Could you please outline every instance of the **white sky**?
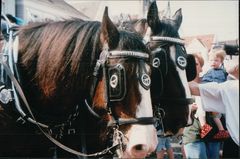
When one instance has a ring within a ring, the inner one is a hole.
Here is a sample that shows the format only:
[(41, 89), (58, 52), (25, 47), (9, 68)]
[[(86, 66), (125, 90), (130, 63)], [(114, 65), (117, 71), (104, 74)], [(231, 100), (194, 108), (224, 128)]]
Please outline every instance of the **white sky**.
[[(183, 20), (179, 33), (180, 33), (180, 36), (188, 36), (210, 34), (215, 34), (218, 40), (230, 40), (239, 39), (239, 8), (238, 10), (239, 4), (239, 0), (220, 0), (216, 1), (210, 0), (201, 0), (190, 1), (192, 0), (184, 1), (180, 0), (178, 1), (170, 1), (171, 8), (171, 12), (172, 16), (178, 8), (182, 8)], [(105, 5), (109, 7), (109, 12), (110, 18), (121, 13), (128, 14), (136, 14), (141, 13), (141, 2), (136, 0), (132, 0), (118, 1), (109, 0), (107, 1), (102, 1), (101, 6), (97, 12), (97, 19), (101, 19)], [(168, 0), (161, 1), (157, 1), (159, 11), (160, 10), (166, 9)], [(80, 0), (69, 0), (67, 1), (75, 2), (84, 1)]]
[(178, 8), (182, 8), (183, 20), (180, 32), (181, 35), (189, 35), (210, 34), (215, 34), (219, 40), (222, 39), (231, 40), (239, 38), (239, 8), (238, 10), (239, 5), (237, 0), (231, 0), (229, 1), (177, 1), (171, 2), (172, 12), (173, 15)]

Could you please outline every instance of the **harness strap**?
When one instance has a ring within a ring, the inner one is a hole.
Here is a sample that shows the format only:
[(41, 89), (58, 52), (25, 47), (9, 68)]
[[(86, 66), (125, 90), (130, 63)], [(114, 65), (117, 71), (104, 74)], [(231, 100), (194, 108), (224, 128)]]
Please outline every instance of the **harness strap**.
[(85, 101), (85, 104), (87, 108), (92, 115), (98, 119), (100, 119), (100, 117), (89, 105), (87, 101), (87, 99), (83, 100)]
[[(16, 97), (17, 96), (16, 91), (17, 90), (18, 93), (22, 99), (28, 110), (32, 117), (33, 115), (30, 108), (26, 98), (22, 89), (20, 85), (10, 69), (6, 63), (3, 59), (3, 57), (1, 53), (0, 55), (0, 62), (5, 70), (7, 75), (8, 75), (11, 80), (13, 85), (14, 85), (13, 87), (14, 97)], [(29, 122), (42, 126), (40, 127), (48, 128), (48, 126), (44, 124), (37, 122), (35, 121), (37, 120), (34, 120), (28, 117), (20, 108), (20, 111), (18, 107), (20, 105), (17, 105), (17, 107), (16, 107), (23, 118), (26, 118)], [(17, 104), (19, 104), (18, 102)], [(16, 90), (15, 89), (16, 87)]]
[(139, 118), (126, 119), (124, 118), (119, 118), (115, 120), (110, 120), (108, 123), (108, 127), (119, 125), (119, 126), (122, 125), (132, 124), (147, 125), (151, 125), (156, 123), (157, 119), (153, 117), (141, 117)]
[[(94, 71), (92, 75), (92, 84), (90, 88), (90, 96), (92, 99), (94, 95), (96, 90), (97, 84), (99, 81), (99, 70), (100, 70), (102, 65), (100, 60), (97, 60), (96, 64), (94, 68)], [(87, 101), (85, 101), (86, 105), (89, 106), (87, 103)]]
[(155, 98), (154, 96), (153, 103), (156, 102), (154, 103), (159, 103), (159, 100), (161, 104), (165, 104), (180, 105), (187, 105), (192, 104), (194, 103), (194, 99), (192, 98), (173, 98), (175, 99), (169, 98), (158, 97), (160, 96), (156, 97)]
[(142, 59), (148, 59), (149, 57), (149, 55), (145, 53), (133, 51), (121, 51), (113, 50), (115, 51), (110, 51), (108, 57), (109, 58), (124, 57), (132, 57)]
[(185, 44), (184, 40), (178, 39), (180, 38), (166, 37), (152, 36), (150, 40), (155, 41), (165, 41), (174, 43), (178, 44), (183, 45)]
[(168, 98), (161, 98), (160, 101), (161, 99), (161, 103), (165, 104), (167, 104), (165, 103), (170, 104), (185, 105), (193, 104), (194, 103), (194, 99), (192, 98), (174, 98), (176, 99)]

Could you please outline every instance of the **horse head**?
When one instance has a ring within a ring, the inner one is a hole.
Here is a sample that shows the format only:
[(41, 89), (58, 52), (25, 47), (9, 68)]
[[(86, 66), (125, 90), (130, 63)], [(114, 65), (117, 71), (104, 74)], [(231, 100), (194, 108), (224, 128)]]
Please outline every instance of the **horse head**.
[[(153, 105), (159, 105), (161, 111), (157, 114), (161, 114), (163, 125), (164, 130), (166, 134), (177, 134), (180, 129), (192, 123), (191, 110), (190, 105), (192, 101), (191, 96), (188, 85), (188, 81), (192, 80), (196, 77), (195, 62), (193, 56), (187, 54), (184, 45), (184, 41), (180, 39), (178, 32), (182, 22), (182, 14), (180, 9), (173, 15), (172, 19), (164, 19), (160, 20), (158, 14), (158, 10), (156, 2), (154, 2), (150, 5), (147, 17), (148, 28), (144, 38), (148, 44), (148, 46), (152, 52), (153, 59), (152, 61), (155, 68), (153, 72), (152, 83), (152, 88)], [(155, 86), (160, 85), (160, 88)]]
[[(115, 26), (108, 17), (106, 10), (103, 18), (101, 27), (100, 40), (102, 47), (102, 51), (100, 55), (100, 61), (103, 56), (103, 63), (102, 68), (103, 72), (96, 87), (95, 93), (93, 97), (93, 110), (104, 117), (102, 119), (107, 120), (107, 127), (112, 127), (116, 130), (119, 126), (120, 135), (122, 132), (125, 144), (125, 152), (119, 157), (144, 157), (148, 154), (154, 151), (156, 144), (156, 136), (153, 125), (154, 122), (150, 96), (150, 66), (148, 62), (149, 56), (148, 51), (143, 43), (141, 38), (135, 34), (122, 31), (119, 32)], [(118, 132), (113, 131), (113, 135), (118, 135)], [(113, 142), (118, 142), (117, 139), (113, 139)], [(105, 110), (105, 113), (101, 113)]]
[[(141, 37), (136, 34), (125, 31), (119, 31), (112, 22), (108, 16), (108, 12), (106, 7), (103, 17), (102, 22), (91, 22), (73, 19), (65, 21), (39, 23), (24, 27), (19, 33), (19, 37), (21, 40), (19, 52), (19, 59), (22, 76), (22, 84), (31, 105), (33, 105), (37, 119), (42, 122), (49, 122), (45, 116), (51, 116), (52, 125), (66, 119), (71, 111), (77, 106), (81, 108), (86, 107), (92, 115), (96, 117), (95, 127), (99, 127), (99, 132), (98, 136), (104, 144), (111, 140), (112, 144), (119, 145), (119, 157), (123, 157), (128, 158), (132, 157), (136, 158), (145, 157), (150, 153), (154, 151), (157, 144), (157, 138), (156, 131), (154, 127), (155, 119), (153, 115), (150, 90), (150, 77), (151, 69), (149, 61), (149, 52), (143, 42)], [(79, 112), (80, 117), (86, 114)], [(88, 127), (92, 127), (91, 123)]]
[(193, 56), (187, 55), (184, 46), (184, 41), (180, 39), (178, 32), (182, 22), (182, 14), (180, 8), (173, 16), (171, 20), (166, 18), (160, 19), (158, 15), (158, 10), (157, 5), (155, 1), (150, 4), (147, 16), (147, 19), (143, 19), (131, 21), (122, 22), (119, 26), (121, 28), (136, 32), (140, 35), (144, 37), (144, 42), (152, 52), (151, 55), (151, 60), (153, 68), (152, 73), (151, 80), (152, 78), (151, 92), (153, 105), (155, 105), (155, 110), (160, 109), (156, 112), (161, 120), (160, 124), (162, 128), (164, 128), (165, 135), (173, 134), (177, 134), (180, 129), (192, 123), (191, 113), (190, 109), (191, 97), (187, 82), (192, 80), (196, 76), (195, 63)]

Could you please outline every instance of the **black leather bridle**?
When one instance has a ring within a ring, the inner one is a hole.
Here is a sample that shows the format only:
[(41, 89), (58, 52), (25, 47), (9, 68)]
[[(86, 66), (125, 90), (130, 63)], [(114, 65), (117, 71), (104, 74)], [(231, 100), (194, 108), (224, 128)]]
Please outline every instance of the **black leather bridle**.
[[(148, 89), (150, 88), (150, 77), (147, 75), (144, 64), (144, 60), (148, 60), (149, 59), (149, 55), (145, 53), (130, 51), (108, 51), (108, 49), (105, 49), (101, 54), (99, 59), (96, 64), (93, 75), (94, 75), (94, 78), (92, 86), (92, 98), (94, 94), (97, 84), (99, 80), (98, 74), (99, 76), (101, 69), (103, 73), (103, 75), (106, 80), (105, 84), (106, 88), (105, 95), (107, 101), (107, 112), (112, 116), (112, 120), (109, 121), (108, 126), (117, 126), (129, 124), (138, 124), (145, 125), (154, 124), (157, 120), (153, 117), (144, 117), (127, 119), (125, 118), (118, 118), (113, 115), (112, 110), (112, 105), (111, 107), (112, 102), (118, 101), (122, 101), (126, 93), (118, 93), (122, 95), (117, 98), (112, 98), (112, 94), (109, 87), (112, 87), (110, 79), (112, 78), (107, 77), (107, 74), (109, 67), (107, 63), (107, 59), (122, 58), (132, 58), (140, 60), (138, 75), (139, 82), (142, 86), (143, 88)], [(87, 100), (85, 100), (85, 103), (89, 111), (90, 112), (96, 117), (100, 119), (102, 118), (93, 110), (94, 105), (93, 107), (89, 105)], [(126, 92), (126, 88), (127, 89), (124, 82), (121, 83), (125, 86), (121, 86), (119, 87), (123, 87), (124, 91), (122, 92)], [(123, 70), (124, 70), (124, 68), (120, 63), (116, 66), (119, 67)], [(125, 78), (126, 74), (122, 74), (123, 78)], [(120, 76), (117, 77), (120, 78)], [(143, 72), (141, 71), (144, 70)]]

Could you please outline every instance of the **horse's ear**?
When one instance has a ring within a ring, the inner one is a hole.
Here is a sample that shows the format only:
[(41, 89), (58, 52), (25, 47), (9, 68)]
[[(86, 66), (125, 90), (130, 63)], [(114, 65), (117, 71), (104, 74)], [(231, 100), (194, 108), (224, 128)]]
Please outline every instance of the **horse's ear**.
[(178, 30), (179, 29), (181, 25), (182, 21), (182, 12), (181, 8), (177, 10), (173, 16), (173, 18), (172, 19), (176, 22), (176, 26)]
[(156, 1), (155, 1), (151, 3), (148, 11), (147, 18), (147, 22), (153, 32), (156, 31), (156, 30), (160, 24), (160, 22), (158, 14), (158, 10), (157, 6)]
[(101, 27), (100, 40), (102, 44), (102, 46), (106, 45), (107, 44), (110, 50), (111, 49), (116, 48), (118, 44), (119, 40), (119, 36), (120, 36), (118, 31), (116, 27), (110, 19), (108, 15), (108, 7), (105, 7), (105, 9), (102, 21)]

